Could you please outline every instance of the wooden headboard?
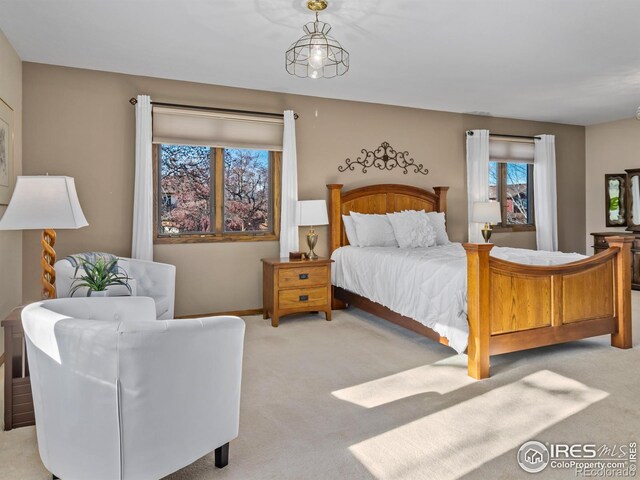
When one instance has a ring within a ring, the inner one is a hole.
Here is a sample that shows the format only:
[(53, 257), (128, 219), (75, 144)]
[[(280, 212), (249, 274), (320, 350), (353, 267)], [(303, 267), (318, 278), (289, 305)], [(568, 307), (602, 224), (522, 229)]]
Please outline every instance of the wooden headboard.
[(341, 216), (348, 215), (350, 211), (367, 214), (381, 214), (397, 212), (404, 210), (420, 210), (442, 212), (446, 212), (446, 195), (449, 187), (445, 186), (433, 187), (435, 193), (416, 187), (397, 184), (381, 184), (368, 186), (345, 191), (342, 184), (328, 184), (329, 232), (329, 255), (338, 248), (348, 244)]

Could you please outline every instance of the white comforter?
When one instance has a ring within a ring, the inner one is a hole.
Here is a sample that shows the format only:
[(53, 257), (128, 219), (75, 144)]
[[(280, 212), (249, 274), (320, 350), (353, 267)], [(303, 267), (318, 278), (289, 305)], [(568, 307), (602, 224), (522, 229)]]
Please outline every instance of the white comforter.
[[(331, 275), (333, 284), (374, 301), (400, 314), (421, 322), (449, 340), (449, 345), (459, 353), (465, 350), (468, 342), (466, 253), (460, 243), (452, 243), (448, 245), (427, 248), (401, 249), (394, 247), (342, 247), (333, 252), (332, 259), (336, 261)], [(583, 259), (583, 255), (572, 253), (551, 252), (501, 247), (494, 247), (491, 252), (492, 256), (514, 262), (533, 265), (551, 265), (567, 263)]]

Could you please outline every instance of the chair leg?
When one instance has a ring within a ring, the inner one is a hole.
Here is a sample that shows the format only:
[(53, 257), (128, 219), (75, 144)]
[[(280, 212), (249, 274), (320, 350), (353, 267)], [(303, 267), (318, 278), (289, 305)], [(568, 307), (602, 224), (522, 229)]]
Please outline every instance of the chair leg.
[(54, 474), (52, 474), (52, 480), (59, 480), (61, 479)]
[(218, 468), (223, 468), (228, 465), (229, 449), (229, 442), (215, 449), (215, 466)]

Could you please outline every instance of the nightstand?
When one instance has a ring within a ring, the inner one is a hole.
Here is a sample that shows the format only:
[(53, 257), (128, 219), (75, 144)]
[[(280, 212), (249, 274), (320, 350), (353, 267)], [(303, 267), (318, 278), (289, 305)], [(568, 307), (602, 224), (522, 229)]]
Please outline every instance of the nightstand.
[(274, 259), (262, 259), (263, 265), (263, 315), (264, 319), (271, 318), (272, 327), (278, 327), (280, 317), (285, 315), (304, 312), (325, 312), (327, 322), (331, 320), (331, 266), (332, 260), (325, 258), (320, 258), (316, 260), (289, 260), (285, 258), (276, 258)]

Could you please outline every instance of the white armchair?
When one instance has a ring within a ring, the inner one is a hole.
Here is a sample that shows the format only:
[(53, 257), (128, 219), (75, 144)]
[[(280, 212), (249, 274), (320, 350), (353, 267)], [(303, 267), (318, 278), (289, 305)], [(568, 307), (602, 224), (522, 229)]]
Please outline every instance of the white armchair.
[[(156, 308), (156, 319), (174, 319), (176, 267), (173, 265), (127, 258), (118, 258), (118, 264), (129, 275), (133, 296), (146, 296), (154, 299)], [(69, 296), (75, 276), (76, 266), (67, 258), (63, 258), (55, 263), (54, 267), (56, 272), (56, 291), (58, 298), (65, 298)], [(75, 293), (75, 297), (84, 296), (80, 293)]]
[(45, 468), (64, 480), (156, 480), (184, 467), (215, 449), (215, 465), (222, 468), (227, 462), (228, 442), (238, 436), (242, 357), (245, 325), (241, 318), (228, 316), (181, 320), (156, 320), (154, 303), (149, 297), (85, 298), (58, 299), (36, 302), (24, 308), (22, 316), (30, 368), (39, 452)]

